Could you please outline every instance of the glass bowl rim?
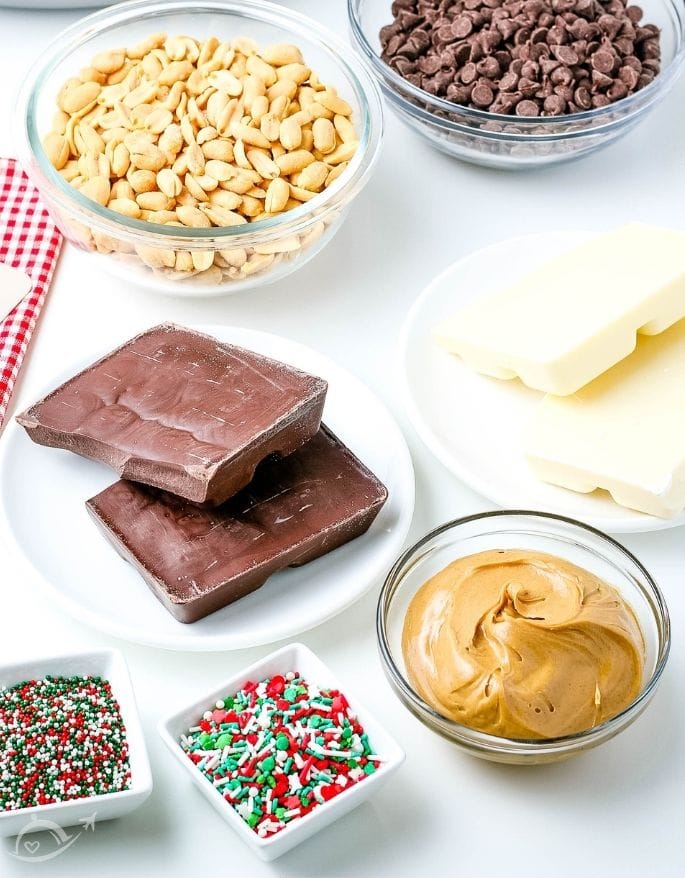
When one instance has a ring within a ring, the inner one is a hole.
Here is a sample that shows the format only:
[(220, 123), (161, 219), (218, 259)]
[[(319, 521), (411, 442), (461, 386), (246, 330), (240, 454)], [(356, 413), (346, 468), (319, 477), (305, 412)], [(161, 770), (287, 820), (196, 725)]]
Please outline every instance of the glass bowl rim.
[[(659, 0), (676, 13), (676, 25), (680, 39), (673, 58), (648, 85), (633, 94), (606, 106), (559, 116), (520, 117), (467, 107), (433, 95), (407, 81), (382, 60), (367, 39), (358, 13), (362, 0), (347, 0), (348, 20), (357, 46), (381, 81), (387, 80), (386, 87), (391, 88), (391, 97), (405, 105), (412, 116), (434, 124), (438, 123), (456, 130), (466, 127), (472, 135), (526, 141), (536, 137), (565, 140), (596, 133), (603, 127), (622, 122), (632, 114), (640, 112), (659, 98), (675, 81), (685, 60), (685, 5), (677, 0)], [(596, 120), (598, 124), (578, 131), (545, 133), (538, 130), (528, 133), (490, 132), (469, 127), (463, 122), (457, 122), (435, 115), (436, 111), (462, 114), (465, 119), (480, 123), (492, 122), (525, 128), (552, 128), (561, 124)], [(428, 109), (412, 104), (402, 91), (426, 105)], [(618, 109), (625, 110), (619, 119), (604, 118)]]
[[(25, 165), (30, 165), (32, 157), (41, 180), (57, 190), (48, 193), (65, 211), (89, 222), (110, 235), (119, 233), (136, 240), (143, 234), (151, 244), (165, 245), (177, 240), (199, 245), (219, 239), (239, 244), (257, 238), (299, 233), (337, 207), (342, 200), (353, 197), (365, 184), (379, 156), (383, 129), (382, 104), (378, 86), (354, 51), (332, 32), (307, 16), (266, 0), (130, 0), (96, 11), (59, 32), (27, 71), (16, 101), (15, 112)], [(298, 207), (270, 218), (235, 226), (204, 228), (165, 226), (127, 217), (89, 199), (69, 184), (52, 165), (46, 155), (36, 123), (35, 106), (45, 82), (60, 64), (85, 43), (115, 27), (148, 18), (154, 21), (158, 15), (189, 12), (194, 10), (212, 12), (219, 15), (234, 14), (281, 28), (285, 37), (303, 36), (311, 42), (318, 43), (345, 72), (359, 102), (362, 128), (358, 148), (346, 171), (326, 189)]]
[[(572, 749), (587, 742), (602, 738), (613, 729), (619, 731), (625, 721), (635, 714), (648, 702), (660, 680), (668, 660), (671, 644), (671, 629), (669, 612), (663, 593), (650, 573), (634, 554), (611, 536), (592, 526), (570, 517), (537, 510), (504, 509), (477, 513), (453, 519), (431, 530), (404, 551), (392, 566), (382, 585), (377, 604), (376, 619), (377, 642), (383, 665), (393, 684), (411, 705), (415, 714), (423, 722), (423, 715), (443, 729), (433, 729), (454, 742), (474, 745), (483, 752), (520, 752), (531, 755), (559, 749)], [(658, 629), (658, 646), (654, 670), (637, 695), (623, 710), (592, 728), (562, 736), (541, 739), (509, 738), (489, 734), (458, 723), (437, 712), (418, 695), (396, 665), (390, 649), (384, 609), (389, 609), (397, 589), (393, 587), (401, 570), (431, 541), (442, 534), (473, 522), (495, 519), (505, 517), (542, 519), (556, 522), (598, 538), (636, 567), (645, 582), (635, 582), (648, 603)]]

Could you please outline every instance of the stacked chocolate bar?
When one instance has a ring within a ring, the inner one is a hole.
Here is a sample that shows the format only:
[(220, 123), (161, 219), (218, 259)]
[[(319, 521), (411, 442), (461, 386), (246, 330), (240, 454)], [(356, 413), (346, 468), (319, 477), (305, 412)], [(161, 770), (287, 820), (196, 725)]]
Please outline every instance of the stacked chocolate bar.
[(181, 622), (193, 622), (259, 588), (273, 572), (311, 561), (366, 532), (387, 498), (386, 488), (321, 422), (327, 382), (258, 354), (169, 323), (152, 328), (88, 367), (16, 418), (36, 443), (68, 450), (111, 466), (123, 479), (87, 501), (88, 511), (121, 555), (135, 567), (164, 606)]

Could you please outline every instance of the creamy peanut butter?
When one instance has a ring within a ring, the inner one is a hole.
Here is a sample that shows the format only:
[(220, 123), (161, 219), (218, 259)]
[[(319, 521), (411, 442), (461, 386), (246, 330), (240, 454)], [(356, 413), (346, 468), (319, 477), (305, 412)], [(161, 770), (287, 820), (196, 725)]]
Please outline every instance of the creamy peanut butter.
[(622, 711), (637, 695), (641, 689), (644, 658), (644, 640), (634, 612), (614, 588), (590, 572), (554, 555), (525, 550), (490, 550), (458, 559), (426, 582), (414, 596), (407, 611), (403, 633), (403, 652), (410, 682), (423, 699), (439, 713), (462, 724), (500, 737), (537, 739), (557, 737), (589, 729)]

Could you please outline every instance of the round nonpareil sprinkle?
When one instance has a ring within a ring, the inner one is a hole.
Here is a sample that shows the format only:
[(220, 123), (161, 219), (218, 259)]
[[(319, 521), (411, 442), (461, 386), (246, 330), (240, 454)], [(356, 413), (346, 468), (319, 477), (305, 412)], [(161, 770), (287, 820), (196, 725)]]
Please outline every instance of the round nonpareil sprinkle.
[(43, 679), (23, 681), (13, 686), (0, 688), (0, 810), (14, 810), (84, 798), (129, 789), (131, 779), (126, 734), (118, 704), (107, 681), (95, 676), (47, 677)]
[(181, 739), (180, 744), (189, 757), (251, 828), (263, 839), (281, 830), (287, 825), (376, 771), (381, 761), (373, 751), (366, 733), (342, 693), (334, 689), (319, 689), (292, 671), (257, 682), (248, 681), (241, 690), (216, 703)]

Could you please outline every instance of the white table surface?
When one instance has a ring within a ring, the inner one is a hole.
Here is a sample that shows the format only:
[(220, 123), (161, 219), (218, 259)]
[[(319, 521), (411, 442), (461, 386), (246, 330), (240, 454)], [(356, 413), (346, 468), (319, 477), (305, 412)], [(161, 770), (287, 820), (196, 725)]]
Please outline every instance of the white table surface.
[[(318, 876), (414, 876), (451, 874), (473, 878), (599, 875), (620, 878), (681, 875), (685, 862), (681, 840), (685, 808), (685, 699), (680, 688), (685, 674), (685, 601), (683, 529), (623, 537), (660, 582), (671, 608), (674, 644), (663, 684), (647, 714), (614, 741), (575, 760), (549, 767), (524, 768), (496, 766), (467, 756), (431, 734), (403, 709), (385, 681), (376, 653), (374, 616), (378, 585), (350, 611), (301, 637), (392, 730), (406, 750), (407, 760), (399, 775), (370, 802), (272, 865), (255, 859), (173, 765), (154, 731), (159, 716), (267, 652), (265, 648), (232, 653), (199, 655), (163, 652), (119, 642), (70, 620), (24, 586), (24, 575), (0, 561), (0, 662), (34, 654), (113, 645), (123, 649), (131, 670), (149, 746), (156, 789), (147, 804), (128, 818), (98, 825), (60, 857), (39, 866), (12, 859), (13, 840), (0, 845), (0, 876), (181, 876), (206, 874), (314, 878)], [(551, 228), (603, 228), (629, 220), (685, 225), (685, 78), (643, 125), (618, 144), (583, 161), (534, 173), (518, 174), (485, 170), (455, 162), (431, 149), (388, 114), (384, 151), (378, 170), (333, 243), (303, 270), (272, 287), (219, 300), (187, 301), (155, 296), (112, 280), (76, 251), (66, 246), (15, 403), (25, 407), (39, 387), (71, 360), (85, 340), (106, 347), (158, 321), (231, 323), (279, 333), (317, 347), (360, 376), (386, 400), (405, 430), (417, 471), (417, 506), (411, 537), (416, 538), (446, 519), (489, 508), (490, 504), (458, 483), (425, 450), (402, 414), (396, 378), (395, 341), (405, 312), (423, 286), (442, 268), (473, 249), (514, 234)], [(81, 13), (0, 10), (0, 118), (8, 120), (21, 72), (49, 40)], [(347, 32), (344, 0), (289, 0), (289, 4), (343, 33)], [(0, 155), (12, 155), (10, 123), (0, 125)]]

